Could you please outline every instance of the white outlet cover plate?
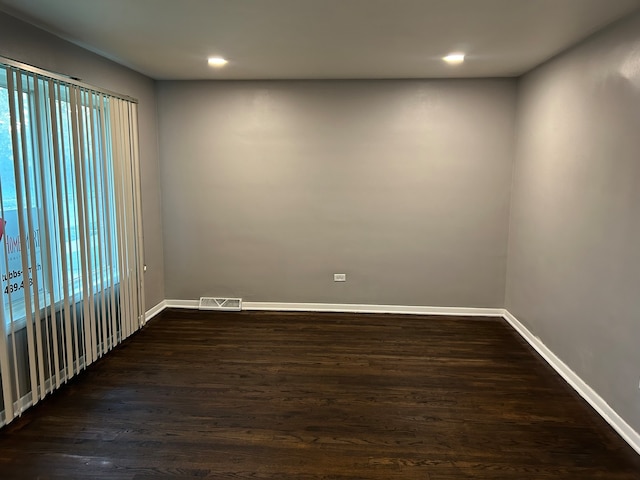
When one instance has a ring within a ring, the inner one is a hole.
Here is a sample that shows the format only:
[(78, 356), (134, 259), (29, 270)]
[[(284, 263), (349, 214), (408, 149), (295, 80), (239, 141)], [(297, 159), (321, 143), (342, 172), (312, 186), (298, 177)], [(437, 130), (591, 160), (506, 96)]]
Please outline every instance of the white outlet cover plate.
[(346, 274), (342, 273), (338, 273), (334, 274), (334, 282), (346, 282)]

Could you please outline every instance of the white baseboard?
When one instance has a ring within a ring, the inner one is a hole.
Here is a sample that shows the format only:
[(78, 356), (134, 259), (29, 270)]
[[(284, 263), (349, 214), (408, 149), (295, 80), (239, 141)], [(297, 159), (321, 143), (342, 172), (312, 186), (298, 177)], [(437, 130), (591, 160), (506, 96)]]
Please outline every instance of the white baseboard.
[(165, 302), (166, 308), (192, 309), (198, 309), (199, 304), (199, 300), (188, 300), (166, 299)]
[(164, 300), (159, 303), (150, 309), (145, 313), (145, 322), (147, 322), (167, 308), (167, 302), (168, 301)]
[(266, 311), (297, 311), (320, 312), (359, 313), (390, 313), (420, 315), (446, 315), (469, 316), (503, 316), (503, 309), (459, 307), (406, 306), (394, 305), (343, 304), (307, 303), (250, 302), (243, 302), (242, 309), (253, 311), (259, 310)]
[(504, 318), (543, 358), (582, 398), (590, 404), (603, 419), (608, 422), (624, 440), (640, 455), (640, 434), (636, 431), (618, 415), (616, 411), (583, 380), (574, 372), (543, 343), (539, 338), (535, 336), (507, 310), (504, 310)]
[[(317, 312), (358, 313), (390, 313), (420, 315), (443, 315), (466, 316), (484, 316), (503, 317), (504, 310), (500, 308), (447, 307), (417, 306), (383, 305), (353, 304), (300, 303), (264, 302), (242, 302), (242, 310), (253, 311), (284, 311)], [(165, 300), (165, 308), (198, 309), (199, 300)]]

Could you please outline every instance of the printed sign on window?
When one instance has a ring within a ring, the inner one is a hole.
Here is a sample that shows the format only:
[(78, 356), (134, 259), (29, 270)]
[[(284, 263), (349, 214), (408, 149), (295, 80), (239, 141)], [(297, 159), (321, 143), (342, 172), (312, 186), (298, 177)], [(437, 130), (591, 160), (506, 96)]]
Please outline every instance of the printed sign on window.
[[(2, 284), (3, 303), (8, 304), (10, 294), (13, 301), (24, 298), (24, 290), (33, 286), (34, 280), (33, 264), (30, 257), (28, 270), (26, 275), (23, 269), (22, 256), (24, 247), (30, 255), (35, 255), (36, 263), (36, 277), (39, 287), (39, 291), (43, 291), (43, 280), (40, 251), (40, 231), (37, 223), (38, 217), (36, 209), (32, 212), (33, 230), (27, 233), (27, 245), (23, 247), (19, 233), (18, 214), (17, 210), (5, 210), (3, 219), (0, 219), (0, 269)], [(30, 252), (32, 240), (35, 248), (34, 252)]]

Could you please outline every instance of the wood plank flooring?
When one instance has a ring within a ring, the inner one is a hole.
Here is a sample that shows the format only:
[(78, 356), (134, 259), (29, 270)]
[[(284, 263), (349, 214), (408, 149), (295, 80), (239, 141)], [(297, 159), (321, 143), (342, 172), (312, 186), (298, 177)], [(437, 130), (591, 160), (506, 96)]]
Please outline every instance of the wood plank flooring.
[(605, 479), (609, 480), (640, 479), (640, 457), (529, 348), (502, 319), (475, 319), (387, 315), (268, 313), (208, 313), (168, 310), (87, 372), (0, 432), (0, 479), (124, 479), (141, 480), (183, 478), (307, 480), (404, 479), (441, 480), (464, 479)]

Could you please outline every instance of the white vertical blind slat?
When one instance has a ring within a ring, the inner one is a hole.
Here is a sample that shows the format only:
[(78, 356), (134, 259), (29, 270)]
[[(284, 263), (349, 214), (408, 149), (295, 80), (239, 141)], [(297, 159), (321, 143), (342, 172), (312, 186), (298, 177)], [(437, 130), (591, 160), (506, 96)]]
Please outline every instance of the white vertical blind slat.
[[(25, 191), (23, 166), (27, 161), (26, 133), (22, 82), (22, 76), (19, 72), (12, 72), (8, 84), (13, 83), (15, 73), (15, 96), (10, 93), (9, 100), (9, 106), (12, 123), (12, 140), (14, 155), (14, 173), (16, 181), (16, 186), (19, 238), (21, 249), (22, 272), (28, 272), (29, 264), (27, 246), (27, 232), (25, 224), (25, 209), (24, 200), (29, 201), (30, 192)], [(26, 319), (27, 345), (29, 369), (29, 378), (31, 386), (31, 400), (34, 404), (38, 402), (39, 398), (36, 352), (34, 337), (33, 317), (31, 309), (31, 297), (23, 287), (21, 291), (24, 300)], [(19, 283), (13, 282), (14, 289)]]
[(65, 137), (62, 133), (63, 123), (62, 110), (58, 102), (61, 97), (61, 85), (56, 83), (55, 94), (51, 96), (50, 101), (52, 113), (51, 117), (52, 123), (52, 136), (54, 147), (53, 151), (54, 155), (53, 161), (56, 191), (58, 228), (59, 239), (58, 252), (61, 268), (58, 278), (62, 285), (63, 311), (63, 339), (64, 381), (68, 380), (74, 371), (73, 360), (72, 329), (71, 324), (72, 320), (69, 293), (69, 285), (68, 264), (66, 252), (67, 236), (64, 219), (69, 206), (65, 209), (66, 203), (63, 199), (63, 184), (64, 172), (62, 159), (65, 151)]
[(120, 329), (123, 340), (129, 336), (129, 323), (126, 318), (127, 307), (128, 303), (128, 290), (129, 274), (127, 266), (127, 250), (125, 241), (126, 237), (127, 223), (126, 210), (124, 207), (124, 191), (122, 170), (122, 166), (124, 154), (124, 130), (122, 124), (122, 106), (120, 100), (114, 100), (115, 114), (117, 133), (115, 140), (116, 145), (113, 165), (114, 169), (114, 175), (116, 179), (116, 209), (118, 217), (118, 243), (122, 247), (118, 249), (120, 270), (120, 313), (118, 317), (120, 320)]
[(133, 112), (130, 104), (126, 104), (127, 120), (127, 126), (129, 142), (127, 169), (127, 194), (128, 204), (131, 205), (130, 211), (131, 227), (128, 242), (130, 253), (131, 276), (130, 287), (132, 301), (131, 302), (131, 319), (133, 331), (137, 330), (140, 325), (138, 291), (138, 286), (139, 282), (138, 275), (138, 265), (137, 250), (135, 247), (137, 235), (137, 229), (136, 225), (137, 213), (135, 207), (135, 193), (132, 187), (134, 180), (134, 155), (133, 151), (134, 137), (134, 133), (131, 124)]
[[(100, 337), (94, 345), (94, 359), (104, 354), (106, 343), (105, 312), (104, 303), (105, 299), (102, 254), (102, 246), (103, 224), (101, 216), (100, 203), (100, 185), (98, 173), (98, 165), (99, 147), (101, 144), (101, 139), (97, 137), (95, 125), (97, 118), (94, 112), (94, 107), (99, 108), (99, 105), (94, 105), (94, 94), (90, 94), (89, 99), (89, 125), (91, 140), (91, 149), (90, 170), (93, 194), (91, 205), (92, 209), (93, 220), (96, 230), (93, 240), (92, 250), (95, 251), (93, 269), (100, 274), (96, 285), (99, 289), (96, 302), (93, 309), (96, 313), (95, 323), (96, 335)], [(93, 287), (92, 294), (95, 289)]]
[[(67, 168), (66, 162), (63, 162), (67, 198), (65, 202), (67, 219), (65, 226), (69, 240), (66, 252), (69, 261), (71, 277), (71, 295), (70, 302), (74, 302), (71, 310), (73, 335), (74, 352), (72, 373), (74, 377), (81, 369), (80, 356), (83, 345), (82, 326), (82, 311), (78, 319), (78, 308), (76, 304), (77, 285), (81, 271), (80, 260), (74, 260), (73, 252), (80, 249), (76, 231), (76, 238), (72, 238), (72, 228), (75, 223), (79, 223), (78, 187), (75, 178), (75, 160), (78, 156), (78, 135), (74, 134), (69, 140), (71, 149), (73, 164)], [(66, 120), (70, 132), (77, 132), (77, 114), (76, 87), (70, 87), (68, 93), (69, 110)], [(73, 178), (70, 182), (69, 175)], [(71, 193), (68, 192), (71, 187)]]
[(128, 185), (130, 181), (130, 130), (128, 127), (128, 110), (124, 102), (120, 101), (121, 113), (121, 126), (123, 138), (122, 145), (122, 156), (120, 165), (122, 177), (122, 198), (124, 229), (124, 236), (123, 249), (125, 256), (126, 275), (125, 279), (126, 305), (125, 310), (127, 314), (124, 320), (127, 322), (127, 337), (134, 331), (136, 320), (133, 310), (134, 297), (133, 299), (132, 279), (134, 271), (132, 267), (132, 253), (131, 237), (133, 230), (133, 224), (132, 220), (133, 210), (131, 207), (130, 192)]
[[(103, 128), (103, 132), (101, 138), (104, 154), (102, 159), (103, 177), (103, 203), (105, 211), (105, 227), (112, 230), (115, 223), (115, 219), (111, 207), (115, 201), (113, 191), (111, 177), (112, 179), (113, 164), (107, 161), (108, 158), (114, 158), (112, 154), (113, 150), (111, 143), (108, 139), (111, 133), (111, 122), (107, 122), (107, 117), (106, 113), (107, 103), (102, 97), (101, 102), (102, 107), (100, 112)], [(109, 337), (109, 351), (117, 341), (116, 286), (116, 268), (114, 264), (115, 260), (113, 253), (113, 240), (111, 235), (106, 235), (106, 245), (107, 251), (106, 256), (109, 267), (106, 273), (108, 277), (108, 284), (109, 306), (111, 329)]]
[(91, 165), (93, 161), (93, 138), (91, 134), (91, 117), (92, 106), (91, 93), (83, 89), (82, 94), (83, 132), (85, 141), (83, 152), (84, 157), (82, 162), (83, 180), (84, 185), (83, 196), (85, 215), (87, 226), (85, 230), (85, 244), (87, 287), (83, 296), (87, 305), (91, 343), (90, 344), (90, 361), (86, 357), (87, 365), (97, 359), (98, 333), (96, 326), (96, 301), (94, 292), (97, 269), (95, 267), (95, 250), (93, 234), (95, 222), (92, 194), (94, 187), (91, 171)]
[[(124, 228), (125, 230), (122, 196), (122, 175), (121, 170), (122, 148), (122, 141), (121, 114), (120, 101), (116, 99), (112, 103), (112, 131), (116, 134), (112, 136), (114, 145), (113, 150), (114, 193), (116, 216), (116, 237), (118, 245), (123, 246), (125, 243)], [(128, 325), (126, 321), (123, 321), (123, 315), (126, 310), (126, 257), (124, 248), (118, 248), (118, 269), (119, 287), (118, 324), (121, 341), (128, 337)]]
[(135, 187), (141, 185), (140, 170), (139, 143), (138, 118), (138, 109), (137, 104), (129, 103), (129, 107), (132, 113), (131, 117), (130, 126), (133, 132), (131, 145), (132, 157), (131, 165), (134, 173), (133, 182), (135, 202), (134, 209), (136, 213), (136, 240), (134, 244), (136, 251), (138, 281), (136, 282), (139, 302), (138, 313), (140, 317), (139, 326), (143, 326), (146, 322), (146, 312), (144, 294), (145, 283), (144, 282), (145, 264), (143, 226), (142, 204), (141, 189)]
[[(52, 321), (46, 323), (51, 325), (51, 342), (53, 369), (52, 374), (54, 377), (55, 385), (52, 384), (52, 388), (59, 388), (60, 384), (60, 359), (58, 343), (58, 329), (56, 312), (54, 308), (55, 300), (53, 277), (53, 271), (54, 267), (51, 255), (42, 257), (42, 266), (47, 288), (49, 294), (46, 303), (48, 306), (48, 311)], [(43, 153), (40, 157), (40, 169), (43, 177), (42, 186), (43, 209), (45, 213), (50, 211), (53, 200), (53, 194), (52, 169), (46, 165)], [(48, 252), (52, 251), (52, 244), (56, 238), (48, 214), (42, 215), (43, 221), (43, 236), (45, 243), (45, 250)], [(42, 104), (45, 111), (44, 113), (45, 119), (44, 123), (49, 130), (51, 129), (52, 115), (50, 103), (43, 101)], [(57, 138), (52, 142), (47, 142), (47, 159), (50, 160), (53, 156), (53, 151), (57, 146)], [(54, 87), (52, 80), (46, 80), (46, 85), (49, 95), (53, 95)], [(42, 137), (44, 132), (39, 132)]]
[[(30, 80), (33, 100), (31, 104), (31, 123), (35, 125), (35, 132), (32, 128), (31, 163), (30, 171), (25, 175), (26, 191), (35, 193), (35, 198), (31, 199), (31, 194), (27, 198), (27, 220), (29, 233), (28, 238), (28, 246), (30, 253), (30, 270), (27, 274), (23, 272), (23, 277), (25, 294), (33, 295), (33, 307), (36, 335), (36, 341), (38, 356), (38, 366), (40, 393), (41, 399), (47, 393), (45, 380), (47, 367), (50, 363), (50, 359), (45, 364), (45, 353), (51, 350), (49, 340), (49, 324), (45, 321), (45, 333), (43, 338), (40, 295), (38, 276), (38, 266), (41, 266), (38, 253), (41, 248), (36, 248), (36, 241), (39, 245), (41, 240), (40, 231), (40, 214), (42, 210), (42, 204), (40, 200), (43, 192), (41, 183), (37, 180), (42, 178), (39, 169), (40, 163), (37, 159), (43, 159), (44, 155), (42, 128), (42, 118), (40, 108), (40, 91), (37, 77), (33, 76)], [(36, 230), (34, 223), (34, 210), (38, 225)], [(33, 189), (31, 184), (33, 180)]]

